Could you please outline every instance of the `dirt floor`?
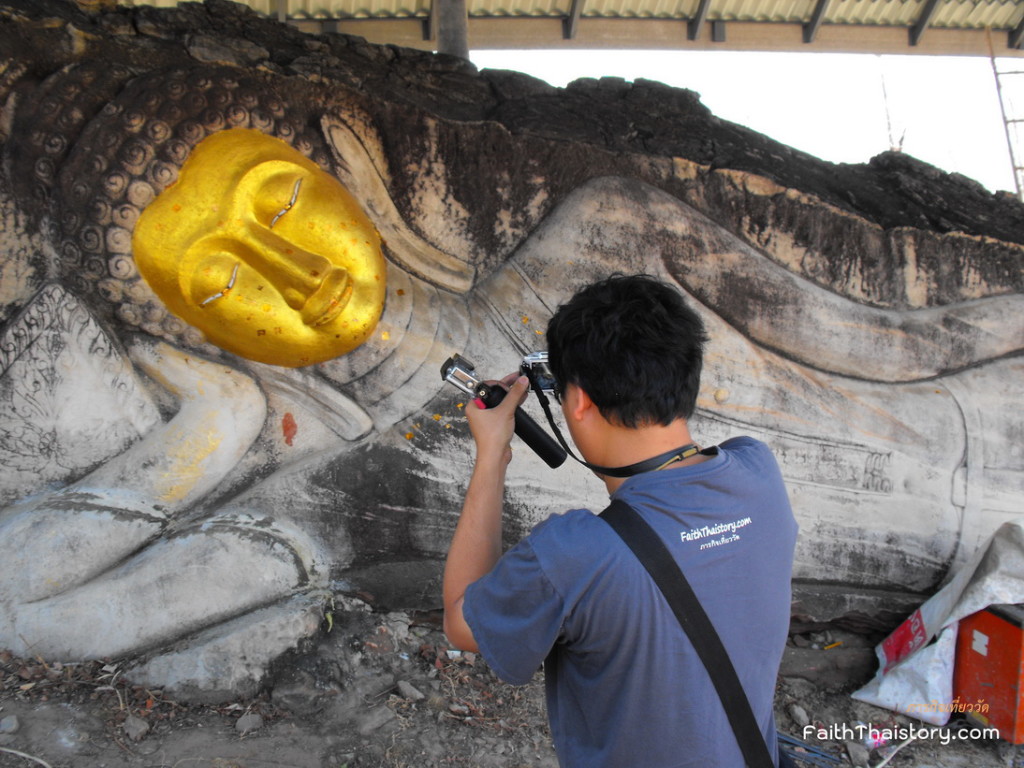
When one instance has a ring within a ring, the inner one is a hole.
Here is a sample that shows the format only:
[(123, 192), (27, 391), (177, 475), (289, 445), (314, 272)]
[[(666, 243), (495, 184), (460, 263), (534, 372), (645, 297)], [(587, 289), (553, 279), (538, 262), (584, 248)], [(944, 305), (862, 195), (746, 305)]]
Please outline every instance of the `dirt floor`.
[[(529, 686), (513, 687), (500, 682), (478, 655), (450, 651), (434, 617), (354, 611), (336, 616), (331, 631), (313, 648), (286, 660), (267, 695), (217, 706), (183, 704), (159, 691), (133, 686), (116, 663), (100, 662), (72, 665), (0, 655), (0, 768), (268, 768), (428, 768), (434, 766), (470, 766), (476, 768), (557, 768), (544, 713), (543, 682), (539, 674)], [(831, 661), (843, 658), (828, 647), (862, 660), (870, 653), (870, 641), (850, 635), (816, 633), (792, 637), (775, 701), (780, 730), (801, 738), (810, 730), (870, 723), (879, 728), (920, 724), (850, 699), (851, 664)], [(895, 743), (869, 751), (857, 738), (849, 739), (808, 737), (799, 765), (853, 765), (949, 768), (981, 768), (1013, 765), (1013, 752), (1000, 740), (968, 738), (944, 744), (941, 736), (915, 739), (893, 754)], [(964, 724), (955, 720), (949, 728), (953, 734)]]

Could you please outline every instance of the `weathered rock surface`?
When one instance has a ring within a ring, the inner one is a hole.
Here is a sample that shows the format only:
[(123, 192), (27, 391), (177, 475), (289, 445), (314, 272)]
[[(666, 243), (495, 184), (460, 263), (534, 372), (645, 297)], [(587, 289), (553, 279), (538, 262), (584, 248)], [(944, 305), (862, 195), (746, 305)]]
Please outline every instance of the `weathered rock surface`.
[[(308, 36), (224, 0), (161, 9), (96, 6), (91, 14), (64, 0), (0, 0), (0, 406), (0, 450), (15, 471), (0, 478), (1, 522), (24, 535), (0, 540), (0, 552), (31, 561), (0, 582), (0, 606), (32, 604), (32, 615), (17, 617), (60, 652), (133, 654), (137, 678), (201, 700), (260, 690), (272, 657), (323, 631), (327, 582), (392, 607), (436, 606), (440, 567), (468, 467), (468, 437), (455, 400), (437, 378), (439, 358), (463, 349), (489, 373), (536, 344), (548, 312), (577, 285), (615, 270), (652, 271), (677, 281), (704, 309), (715, 339), (701, 401), (701, 430), (710, 442), (744, 431), (768, 441), (779, 457), (802, 526), (795, 616), (811, 625), (839, 617), (878, 630), (892, 625), (1007, 515), (1021, 510), (1020, 362), (1024, 255), (1024, 205), (903, 155), (886, 154), (860, 165), (833, 165), (713, 116), (693, 92), (644, 81), (584, 80), (560, 90), (522, 74), (477, 70), (463, 61), (336, 35)], [(166, 311), (137, 273), (130, 254), (132, 227), (147, 203), (175, 183), (183, 160), (203, 137), (238, 124), (278, 136), (336, 175), (363, 204), (386, 242), (389, 294), (378, 338), (342, 358), (292, 372), (242, 360), (211, 346)], [(552, 476), (526, 456), (513, 466), (507, 531), (510, 541), (568, 503), (599, 507), (583, 470)], [(194, 454), (171, 439), (186, 432), (232, 449), (169, 505), (148, 486), (150, 475), (188, 476)], [(353, 718), (354, 728), (371, 733), (394, 725), (386, 713)], [(189, 540), (205, 542), (189, 575), (175, 569)], [(399, 683), (371, 676), (353, 685), (361, 696)], [(53, 571), (87, 582), (51, 596)], [(207, 370), (194, 387), (166, 386), (181, 371)], [(59, 547), (35, 534), (56, 519), (65, 538)], [(0, 633), (17, 640), (12, 611), (0, 612)], [(854, 668), (865, 653), (834, 654)], [(95, 556), (81, 567), (86, 538), (88, 532)], [(289, 682), (294, 699), (302, 697), (302, 677)], [(210, 431), (227, 416), (237, 427)], [(74, 489), (86, 477), (101, 488)]]
[(409, 103), (446, 119), (498, 122), (514, 135), (577, 142), (619, 152), (681, 157), (713, 169), (726, 168), (761, 175), (784, 187), (802, 190), (887, 228), (904, 227), (941, 232), (954, 231), (1024, 244), (1024, 208), (1009, 193), (991, 194), (971, 179), (941, 171), (907, 155), (889, 152), (861, 165), (831, 164), (718, 118), (700, 103), (698, 94), (649, 81), (627, 82), (619, 79), (581, 80), (561, 90), (519, 73), (497, 71), (476, 72), (473, 66), (454, 58), (387, 46), (381, 48), (349, 36), (331, 35), (314, 38), (264, 18), (244, 6), (224, 0), (209, 0), (172, 9), (122, 7), (112, 12), (89, 15), (64, 0), (4, 0), (4, 50), (39, 78), (68, 62), (101, 53), (109, 61), (146, 69), (183, 63), (185, 56), (210, 63), (264, 67), (284, 73), (311, 74), (357, 87), (384, 100)]
[[(8, 56), (0, 81), (0, 99), (15, 99), (51, 73), (71, 62), (97, 60), (106, 64), (99, 80), (92, 80), (78, 116), (83, 122), (134, 74), (200, 62), (244, 68), (289, 77), (301, 93), (312, 82), (334, 83), (357, 90), (374, 103), (373, 115), (389, 155), (407, 155), (427, 131), (439, 134), (442, 153), (458, 150), (463, 160), (489, 172), (450, 179), (455, 198), (472, 202), (469, 225), (483, 250), (502, 252), (508, 245), (494, 240), (494, 176), (507, 174), (510, 198), (530, 196), (529, 177), (544, 173), (543, 213), (567, 193), (595, 175), (634, 174), (641, 158), (676, 158), (680, 167), (660, 169), (654, 182), (730, 227), (735, 233), (834, 290), (884, 306), (928, 306), (1022, 289), (1020, 250), (1007, 244), (1024, 244), (1024, 207), (1009, 193), (992, 194), (967, 177), (942, 172), (908, 155), (884, 153), (863, 164), (831, 164), (713, 115), (695, 93), (649, 81), (580, 80), (561, 90), (518, 72), (480, 71), (460, 59), (389, 46), (376, 46), (346, 35), (308, 36), (227, 0), (214, 0), (167, 9), (142, 7), (87, 14), (64, 0), (4, 0), (0, 41)], [(398, 202), (417, 188), (417, 166), (393, 167), (388, 189)], [(419, 124), (410, 124), (409, 106), (422, 111)], [(962, 232), (964, 238), (943, 241), (935, 235)], [(446, 121), (437, 126), (426, 115)]]

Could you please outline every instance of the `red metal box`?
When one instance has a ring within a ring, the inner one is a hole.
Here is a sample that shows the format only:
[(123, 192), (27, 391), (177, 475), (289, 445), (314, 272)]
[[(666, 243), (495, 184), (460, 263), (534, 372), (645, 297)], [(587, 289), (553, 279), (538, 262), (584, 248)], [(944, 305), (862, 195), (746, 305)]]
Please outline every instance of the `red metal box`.
[(1024, 673), (1024, 605), (994, 605), (962, 620), (959, 625), (954, 676), (952, 712), (964, 712), (974, 721), (997, 728), (1003, 739), (1014, 744), (1024, 743), (1024, 708), (1022, 702)]

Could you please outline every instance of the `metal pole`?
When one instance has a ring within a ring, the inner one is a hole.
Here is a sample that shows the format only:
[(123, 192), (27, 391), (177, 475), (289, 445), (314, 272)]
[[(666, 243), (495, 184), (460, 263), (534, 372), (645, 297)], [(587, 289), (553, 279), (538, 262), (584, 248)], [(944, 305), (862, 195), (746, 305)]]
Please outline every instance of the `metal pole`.
[(437, 15), (437, 24), (438, 52), (452, 55), (468, 60), (469, 56), (468, 37), (468, 16), (466, 0), (434, 0), (434, 11)]

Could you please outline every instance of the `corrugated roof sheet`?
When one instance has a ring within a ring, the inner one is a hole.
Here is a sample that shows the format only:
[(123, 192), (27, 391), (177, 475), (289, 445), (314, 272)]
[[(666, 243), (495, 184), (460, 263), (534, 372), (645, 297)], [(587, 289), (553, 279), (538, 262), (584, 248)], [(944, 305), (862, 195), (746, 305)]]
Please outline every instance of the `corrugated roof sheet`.
[(564, 17), (568, 15), (571, 9), (571, 0), (468, 0), (468, 10), (471, 16), (496, 17), (528, 16), (533, 17)]
[[(434, 0), (242, 0), (264, 16), (284, 17), (296, 23), (429, 18)], [(859, 37), (858, 49), (871, 49), (870, 37), (865, 43), (864, 29), (914, 29), (926, 12), (929, 0), (827, 0), (820, 27), (834, 32), (842, 27)], [(1024, 0), (939, 0), (925, 30), (960, 30), (977, 34), (978, 29), (1011, 32), (1011, 38), (1024, 38)], [(820, 0), (711, 0), (705, 21), (775, 26), (778, 39), (790, 40), (794, 25), (809, 25)], [(580, 17), (587, 20), (662, 20), (682, 23), (697, 17), (700, 0), (574, 0), (582, 3)], [(572, 14), (573, 0), (466, 0), (470, 19), (566, 19)], [(635, 31), (635, 43), (630, 46), (628, 34), (620, 40), (615, 33), (602, 33), (615, 39), (614, 47), (648, 47)], [(175, 6), (179, 0), (120, 0), (127, 5)], [(950, 44), (953, 53), (987, 53), (987, 48), (975, 38), (970, 51)], [(525, 47), (558, 47), (557, 39), (548, 36)], [(884, 45), (891, 53), (894, 39), (890, 37)], [(796, 49), (799, 43), (781, 43)], [(916, 43), (908, 40), (907, 47)]]
[[(361, 16), (378, 17), (407, 17), (430, 9), (430, 0), (287, 0), (286, 11), (289, 18), (320, 19), (341, 19)], [(1008, 29), (1017, 26), (1024, 17), (1024, 2), (1020, 0), (941, 0), (931, 24), (936, 27), (979, 29), (985, 28)], [(925, 0), (830, 0), (824, 23), (893, 26), (911, 26), (920, 16), (926, 4)], [(810, 19), (817, 0), (712, 0), (707, 20), (805, 23)], [(584, 0), (583, 16), (606, 18), (663, 18), (686, 19), (696, 15), (699, 0)], [(566, 16), (569, 12), (572, 0), (469, 0), (470, 16)], [(279, 0), (242, 0), (244, 4), (265, 15), (272, 16), (278, 13)], [(182, 0), (121, 0), (126, 5), (172, 7)]]

